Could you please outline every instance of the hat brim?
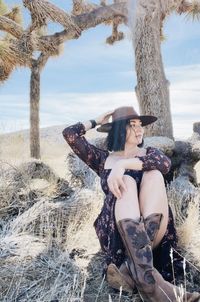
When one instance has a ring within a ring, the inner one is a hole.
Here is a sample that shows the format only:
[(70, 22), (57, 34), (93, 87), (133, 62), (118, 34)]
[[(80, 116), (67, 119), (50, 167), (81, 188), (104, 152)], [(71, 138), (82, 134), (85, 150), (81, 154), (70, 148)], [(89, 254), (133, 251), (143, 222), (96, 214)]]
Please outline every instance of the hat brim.
[[(156, 121), (157, 119), (158, 118), (154, 116), (150, 116), (147, 115), (143, 116), (133, 116), (127, 117), (123, 119), (120, 119), (120, 120), (135, 119), (133, 118), (141, 120), (142, 124), (142, 126), (146, 126)], [(99, 132), (106, 132), (106, 133), (110, 131), (112, 127), (113, 122), (108, 123), (104, 124), (97, 128), (95, 129)]]

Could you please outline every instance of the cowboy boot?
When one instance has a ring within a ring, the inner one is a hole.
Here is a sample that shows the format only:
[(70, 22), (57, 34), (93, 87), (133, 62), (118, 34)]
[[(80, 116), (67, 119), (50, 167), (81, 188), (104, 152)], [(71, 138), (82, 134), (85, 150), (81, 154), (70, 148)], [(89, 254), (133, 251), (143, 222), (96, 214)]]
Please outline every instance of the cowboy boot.
[(148, 236), (150, 240), (150, 244), (153, 249), (153, 244), (155, 241), (158, 231), (159, 231), (161, 222), (163, 218), (163, 214), (159, 213), (152, 213), (144, 219), (144, 226)]
[[(122, 286), (122, 290), (127, 292), (132, 293), (135, 288), (135, 284), (132, 278), (126, 261), (124, 262), (123, 262), (119, 268), (114, 264), (112, 263), (108, 265), (107, 272), (107, 278), (106, 276), (107, 281), (111, 287), (119, 290)], [(151, 246), (153, 246), (153, 242), (155, 239), (158, 231), (160, 227), (160, 225), (163, 215), (160, 213), (153, 213), (146, 217), (144, 221), (146, 231), (151, 241)]]
[(133, 293), (133, 290), (136, 288), (133, 280), (130, 273), (126, 262), (123, 262), (119, 268), (113, 263), (110, 263), (108, 266), (107, 270), (106, 279), (108, 283), (112, 288), (120, 290), (121, 287), (122, 289), (122, 290), (129, 293)]
[[(123, 219), (118, 222), (118, 228), (128, 254), (128, 262), (131, 274), (140, 295), (143, 301), (148, 302), (150, 301), (155, 302), (161, 301), (164, 302), (173, 302), (177, 301), (177, 296), (180, 296), (179, 289), (163, 279), (162, 275), (153, 267), (153, 257), (152, 253), (151, 242), (146, 232), (143, 220), (137, 221), (130, 219)], [(191, 302), (198, 301), (200, 298), (200, 294), (196, 293), (185, 293), (183, 297), (186, 301)]]

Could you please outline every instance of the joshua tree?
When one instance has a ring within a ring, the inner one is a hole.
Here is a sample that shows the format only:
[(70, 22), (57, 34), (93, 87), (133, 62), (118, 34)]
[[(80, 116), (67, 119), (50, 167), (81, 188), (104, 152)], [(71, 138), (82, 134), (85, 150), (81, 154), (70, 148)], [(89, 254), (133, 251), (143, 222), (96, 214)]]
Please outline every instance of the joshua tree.
[[(160, 48), (162, 27), (166, 16), (175, 10), (179, 13), (189, 13), (198, 14), (200, 10), (200, 5), (198, 1), (193, 0), (192, 3), (184, 0), (126, 0), (114, 0), (112, 5), (107, 5), (106, 0), (101, 0), (99, 5), (95, 4), (90, 4), (83, 0), (73, 0), (73, 5), (72, 14), (70, 15), (56, 6), (45, 0), (23, 0), (24, 6), (29, 9), (31, 15), (32, 21), (28, 28), (23, 29), (19, 23), (11, 17), (13, 11), (9, 13), (5, 12), (0, 14), (0, 29), (10, 34), (5, 44), (0, 44), (0, 81), (6, 80), (14, 68), (18, 66), (28, 66), (31, 70), (30, 99), (30, 134), (31, 156), (36, 158), (40, 158), (39, 125), (40, 76), (40, 74), (50, 56), (59, 55), (61, 46), (66, 40), (77, 39), (83, 31), (102, 23), (108, 24), (112, 24), (112, 35), (107, 38), (107, 43), (113, 44), (116, 41), (120, 40), (124, 37), (123, 33), (117, 31), (119, 23), (131, 24), (133, 45), (136, 59), (136, 63), (137, 83), (136, 92), (140, 106), (140, 110), (142, 114), (154, 114), (160, 117), (159, 121), (151, 126), (147, 129), (147, 134), (152, 135), (163, 135), (173, 137), (169, 99), (168, 82), (165, 77)], [(41, 34), (41, 28), (48, 25), (51, 21), (59, 23), (63, 26), (63, 31), (58, 32), (51, 35), (45, 34)], [(0, 0), (2, 6), (2, 0)]]
[(161, 135), (173, 138), (172, 120), (171, 118), (169, 92), (169, 83), (165, 76), (161, 52), (161, 41), (163, 36), (162, 31), (164, 21), (166, 17), (174, 11), (180, 14), (187, 13), (193, 17), (198, 17), (200, 10), (200, 2), (196, 1), (174, 0), (147, 0), (149, 1), (141, 0), (131, 0), (132, 5), (130, 8), (132, 23), (131, 23), (133, 43), (135, 54), (137, 81), (136, 92), (140, 107), (140, 111), (144, 114), (156, 114), (159, 118), (157, 122), (147, 128), (146, 135)]
[[(74, 15), (71, 16), (56, 6), (45, 0), (24, 0), (23, 3), (25, 7), (29, 9), (32, 21), (30, 25), (27, 29), (23, 29), (14, 19), (10, 17), (11, 11), (8, 15), (4, 8), (0, 16), (0, 29), (8, 33), (11, 38), (7, 41), (1, 41), (0, 50), (0, 81), (5, 81), (9, 76), (15, 67), (22, 66), (26, 66), (31, 69), (30, 92), (30, 146), (31, 156), (35, 158), (40, 158), (39, 120), (40, 83), (40, 74), (50, 56), (59, 55), (62, 44), (67, 40), (72, 39), (76, 39), (80, 36), (82, 31), (95, 26), (103, 22), (110, 23), (114, 20), (116, 25), (116, 18), (118, 18), (118, 22), (122, 22), (123, 16), (127, 15), (126, 4), (116, 4), (108, 6), (86, 4), (82, 1), (74, 1), (73, 10)], [(49, 35), (41, 34), (41, 29), (51, 21), (59, 23), (63, 26), (63, 31)], [(120, 39), (116, 34), (117, 31), (115, 27), (114, 33), (115, 37), (110, 36), (110, 41), (113, 42)], [(1, 6), (4, 7), (2, 0), (1, 1)], [(37, 59), (35, 57), (37, 52)]]

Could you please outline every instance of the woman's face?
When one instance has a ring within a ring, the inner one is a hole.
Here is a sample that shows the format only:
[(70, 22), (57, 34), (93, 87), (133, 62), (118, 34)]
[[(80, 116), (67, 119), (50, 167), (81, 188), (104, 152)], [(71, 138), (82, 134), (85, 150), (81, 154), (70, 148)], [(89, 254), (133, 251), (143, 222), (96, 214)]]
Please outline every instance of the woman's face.
[(137, 145), (142, 143), (143, 136), (144, 132), (144, 130), (142, 126), (142, 122), (138, 119), (131, 119), (126, 127), (126, 143), (132, 144), (136, 144)]

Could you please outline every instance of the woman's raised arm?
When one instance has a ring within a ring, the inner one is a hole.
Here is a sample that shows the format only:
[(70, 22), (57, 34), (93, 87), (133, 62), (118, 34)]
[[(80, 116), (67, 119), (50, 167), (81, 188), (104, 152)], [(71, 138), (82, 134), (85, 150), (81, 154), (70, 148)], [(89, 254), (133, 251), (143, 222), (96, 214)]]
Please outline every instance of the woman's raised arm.
[(91, 128), (91, 124), (89, 121), (85, 123), (84, 124), (79, 122), (64, 129), (62, 133), (65, 139), (76, 155), (82, 160), (95, 172), (99, 175), (102, 167), (101, 166), (106, 151), (100, 149), (93, 145), (88, 142), (84, 136), (85, 132), (86, 134), (86, 129), (87, 129)]

